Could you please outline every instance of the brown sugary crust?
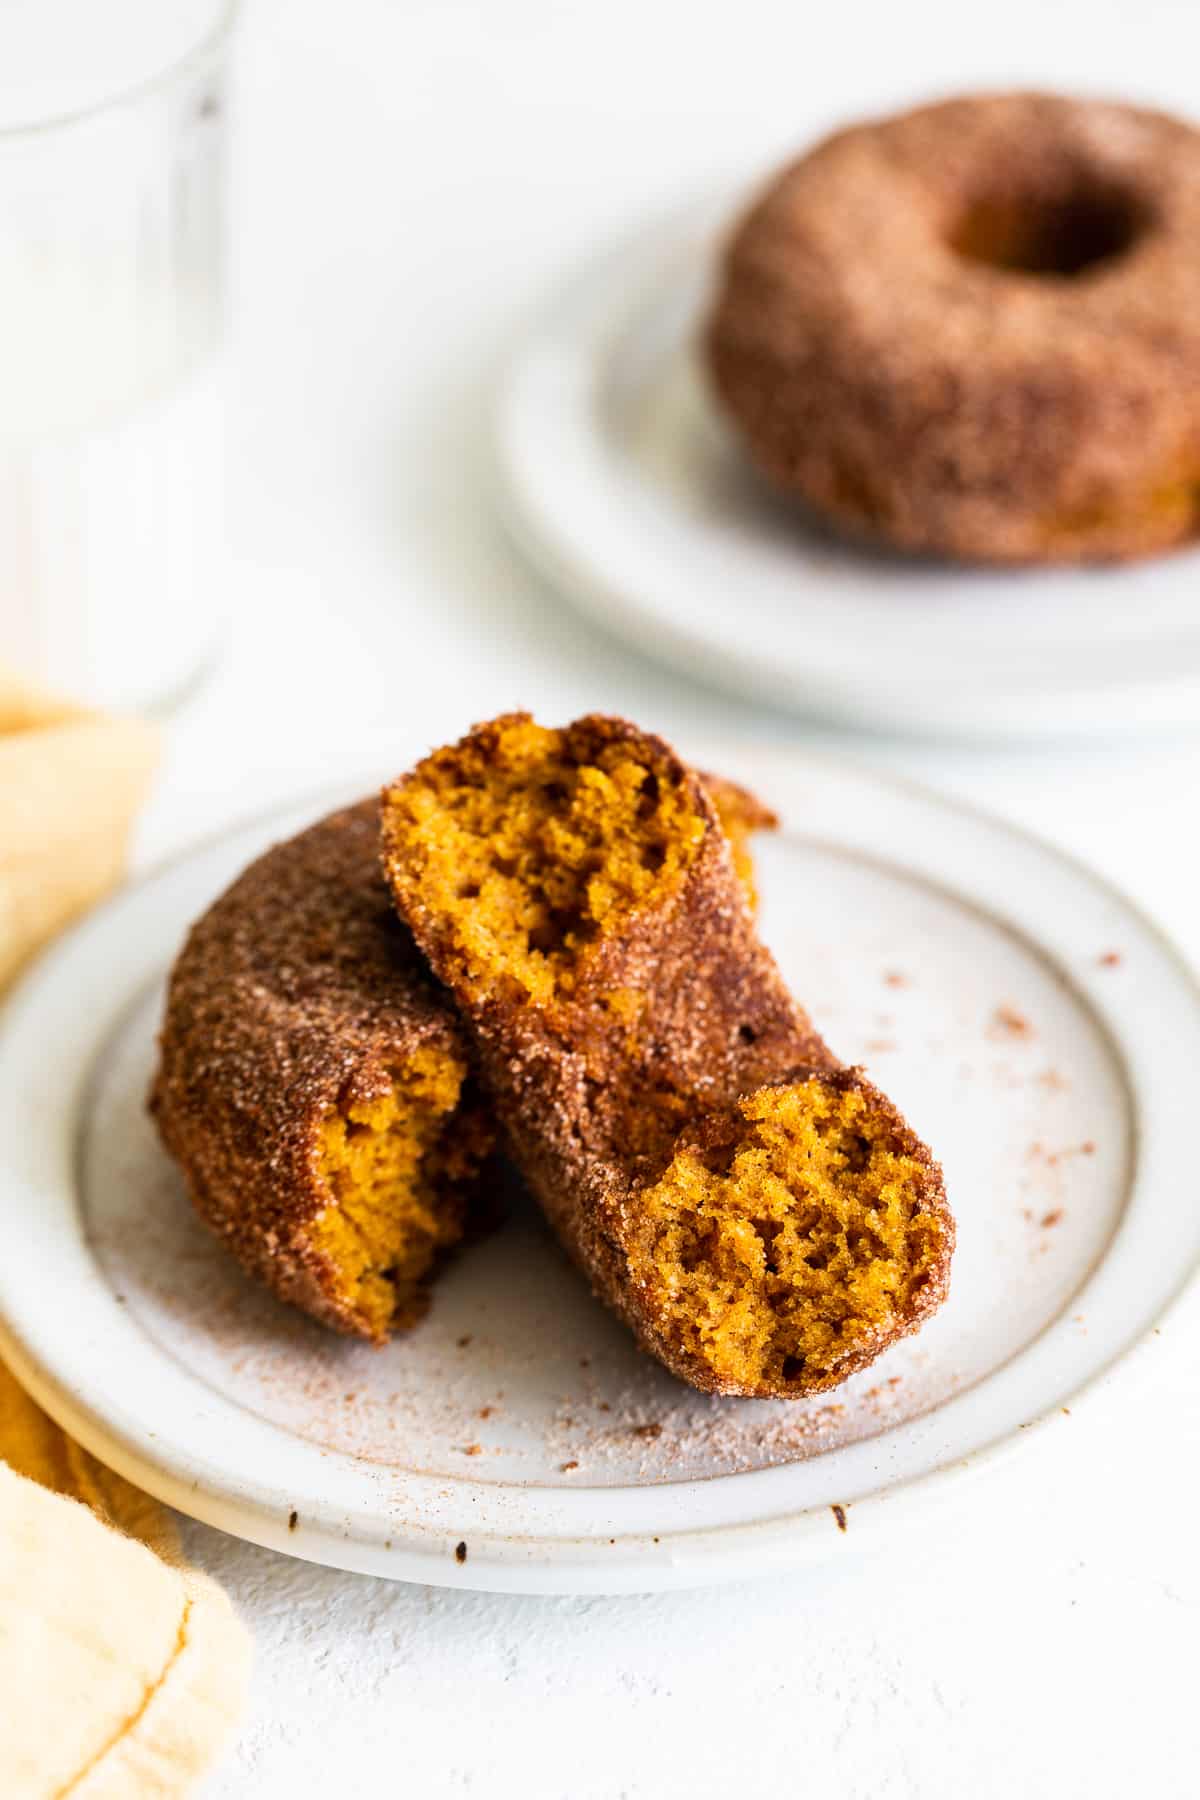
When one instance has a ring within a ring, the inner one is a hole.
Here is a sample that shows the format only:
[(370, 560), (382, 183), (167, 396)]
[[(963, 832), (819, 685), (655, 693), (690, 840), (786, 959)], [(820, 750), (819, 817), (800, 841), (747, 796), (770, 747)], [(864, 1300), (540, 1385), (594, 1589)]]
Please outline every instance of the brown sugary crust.
[[(657, 1328), (648, 1295), (631, 1280), (624, 1247), (633, 1240), (637, 1193), (661, 1174), (681, 1140), (679, 1117), (671, 1120), (661, 1105), (663, 1094), (685, 1096), (691, 1106), (684, 1133), (718, 1134), (729, 1129), (739, 1099), (759, 1088), (822, 1073), (869, 1095), (894, 1126), (897, 1145), (918, 1159), (926, 1175), (923, 1203), (946, 1223), (945, 1254), (908, 1317), (886, 1337), (864, 1345), (828, 1380), (752, 1390), (795, 1396), (835, 1385), (921, 1323), (947, 1293), (953, 1229), (940, 1169), (927, 1149), (860, 1071), (844, 1069), (787, 990), (773, 958), (759, 939), (714, 808), (701, 783), (664, 741), (621, 719), (590, 715), (561, 734), (578, 759), (587, 761), (609, 743), (626, 743), (667, 781), (681, 783), (708, 828), (679, 888), (664, 905), (643, 908), (591, 948), (572, 996), (558, 999), (552, 1011), (513, 999), (477, 1000), (441, 918), (424, 903), (383, 796), (384, 862), (396, 903), (435, 973), (451, 990), (475, 1040), (480, 1072), (512, 1155), (557, 1234), (600, 1298), (626, 1321), (644, 1348), (680, 1378), (710, 1392), (746, 1392), (721, 1382), (705, 1364), (677, 1351)], [(635, 1034), (600, 999), (615, 989), (644, 994), (645, 1029)], [(465, 749), (491, 757), (509, 717), (478, 726), (446, 759)], [(420, 767), (394, 785), (395, 793), (420, 776)]]
[[(838, 132), (781, 173), (743, 219), (728, 248), (705, 349), (714, 389), (756, 464), (772, 482), (851, 533), (908, 551), (997, 563), (1121, 559), (1166, 549), (1195, 534), (1200, 506), (1200, 131), (1161, 112), (1033, 92), (955, 99)], [(1126, 220), (1129, 247), (1070, 276), (1022, 272), (966, 257), (951, 246), (973, 207), (1017, 215), (1078, 203)]]
[[(150, 1107), (165, 1145), (181, 1166), (195, 1207), (245, 1267), (279, 1296), (340, 1331), (371, 1337), (371, 1328), (340, 1296), (336, 1270), (310, 1236), (310, 1225), (332, 1198), (319, 1172), (320, 1128), (329, 1112), (388, 1093), (396, 1071), (423, 1045), (463, 1053), (459, 1021), (394, 913), (379, 866), (379, 804), (373, 795), (270, 850), (247, 869), (194, 926), (171, 973)], [(468, 1094), (459, 1115), (465, 1129), (482, 1129), (482, 1106)]]
[(745, 835), (778, 829), (779, 821), (777, 814), (756, 795), (743, 786), (723, 776), (707, 771), (697, 771), (698, 778), (715, 804), (725, 833), (735, 830)]

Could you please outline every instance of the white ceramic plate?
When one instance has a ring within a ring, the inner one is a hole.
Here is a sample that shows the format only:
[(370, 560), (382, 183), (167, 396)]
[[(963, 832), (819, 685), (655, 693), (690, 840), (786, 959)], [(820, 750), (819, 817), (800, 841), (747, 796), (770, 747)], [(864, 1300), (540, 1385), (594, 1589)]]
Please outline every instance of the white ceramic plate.
[(695, 1395), (648, 1361), (586, 1291), (528, 1207), (448, 1269), (425, 1323), (381, 1352), (336, 1339), (251, 1286), (196, 1221), (143, 1113), (164, 970), (188, 923), (254, 853), (334, 803), (329, 797), (206, 846), (128, 891), (58, 945), (11, 1002), (1, 1035), (0, 1348), (45, 1407), (105, 1461), (186, 1512), (255, 1541), (337, 1566), (438, 1583), (540, 1592), (640, 1590), (726, 1578), (827, 1555), (963, 1489), (963, 1476), (1036, 1432), (1138, 1340), (1181, 1288), (1200, 1252), (1200, 1215), (1183, 1180), (1194, 1149), (1194, 1070), (1200, 1063), (1200, 994), (1173, 951), (1121, 897), (1043, 845), (927, 794), (820, 760), (708, 747), (702, 761), (749, 781), (780, 810), (786, 828), (760, 849), (764, 931), (825, 1034), (845, 1057), (863, 1060), (941, 1155), (960, 1229), (951, 1300), (927, 1327), (836, 1393), (810, 1402), (748, 1402)]
[(718, 231), (738, 202), (728, 201), (638, 238), (553, 297), (529, 329), (501, 383), (495, 424), (501, 512), (518, 541), (568, 597), (646, 653), (740, 694), (861, 726), (974, 735), (1106, 731), (1200, 720), (1200, 552), (1190, 551), (1127, 567), (1050, 571), (980, 571), (865, 552), (834, 540), (760, 485), (710, 404), (694, 344), (711, 288)]

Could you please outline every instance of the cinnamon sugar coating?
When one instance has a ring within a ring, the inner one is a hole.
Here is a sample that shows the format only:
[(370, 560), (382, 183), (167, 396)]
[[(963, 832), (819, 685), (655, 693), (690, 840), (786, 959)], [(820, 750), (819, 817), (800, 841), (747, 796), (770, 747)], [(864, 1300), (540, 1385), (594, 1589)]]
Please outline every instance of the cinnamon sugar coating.
[(832, 1387), (921, 1323), (946, 1295), (954, 1231), (938, 1166), (898, 1113), (859, 1071), (843, 1069), (792, 997), (756, 932), (710, 797), (665, 743), (622, 720), (592, 716), (554, 733), (518, 713), (478, 727), (457, 745), (433, 754), (384, 795), (385, 865), (397, 906), (473, 1034), (480, 1073), (514, 1160), (596, 1293), (630, 1325), (643, 1347), (694, 1387), (722, 1393), (800, 1395)]
[(1200, 131), (1156, 111), (1035, 92), (956, 99), (840, 131), (782, 172), (744, 218), (729, 244), (705, 346), (713, 388), (755, 463), (771, 482), (847, 532), (907, 551), (999, 564), (1139, 557), (1183, 543), (1195, 534), (1200, 504)]
[[(180, 1164), (196, 1208), (247, 1270), (279, 1295), (336, 1329), (380, 1341), (419, 1318), (437, 1262), (479, 1216), (480, 1175), (491, 1151), (495, 1128), (471, 1076), (470, 1038), (394, 912), (380, 866), (378, 798), (372, 796), (274, 847), (249, 867), (194, 927), (172, 971), (150, 1104), (165, 1145)], [(776, 823), (768, 809), (738, 785), (706, 775), (748, 891), (754, 878), (747, 837)]]
[[(458, 1023), (390, 906), (378, 863), (378, 802), (372, 797), (323, 821), (259, 858), (194, 926), (171, 974), (150, 1106), (165, 1144), (180, 1165), (196, 1208), (247, 1270), (281, 1297), (339, 1330), (379, 1340), (420, 1316), (425, 1278), (438, 1252), (461, 1236), (476, 1173), (490, 1149), (491, 1127), (474, 1089)], [(321, 1232), (339, 1212), (339, 1182), (351, 1179), (350, 1146), (376, 1147), (373, 1125), (415, 1068), (423, 1099), (400, 1120), (404, 1167), (365, 1171), (396, 1179), (406, 1192), (408, 1239), (395, 1251), (401, 1270), (369, 1267), (371, 1219), (348, 1245)]]

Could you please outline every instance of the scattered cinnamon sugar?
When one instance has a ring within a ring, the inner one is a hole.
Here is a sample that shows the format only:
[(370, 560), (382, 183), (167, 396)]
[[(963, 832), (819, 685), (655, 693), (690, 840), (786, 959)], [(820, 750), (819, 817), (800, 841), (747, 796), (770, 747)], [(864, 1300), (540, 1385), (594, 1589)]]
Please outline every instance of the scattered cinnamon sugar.
[(884, 1054), (896, 1051), (898, 1047), (896, 1041), (892, 1039), (881, 1038), (868, 1040), (864, 1047), (867, 1054)]
[(1112, 968), (1120, 966), (1123, 960), (1122, 953), (1116, 950), (1109, 950), (1098, 956), (1097, 961), (1101, 967)]
[[(449, 1333), (441, 1354), (422, 1328), (403, 1346), (382, 1352), (333, 1337), (251, 1285), (208, 1237), (157, 1160), (154, 1168), (167, 1187), (121, 1231), (123, 1261), (137, 1261), (140, 1290), (151, 1285), (168, 1316), (203, 1320), (207, 1361), (254, 1396), (266, 1412), (332, 1453), (349, 1453), (376, 1467), (401, 1500), (410, 1471), (443, 1472), (464, 1456), (521, 1463), (531, 1456), (568, 1477), (604, 1483), (672, 1481), (798, 1462), (872, 1435), (921, 1406), (923, 1385), (913, 1361), (916, 1389), (876, 1380), (871, 1399), (857, 1386), (827, 1404), (730, 1401), (675, 1388), (649, 1361), (631, 1360), (626, 1377), (616, 1376), (608, 1358), (574, 1355), (569, 1361), (576, 1380), (564, 1384), (559, 1405), (540, 1421), (534, 1444), (506, 1442), (499, 1393), (489, 1383), (490, 1345), (479, 1332)], [(471, 1427), (486, 1413), (501, 1433), (496, 1444), (477, 1442)], [(384, 1363), (394, 1369), (394, 1380), (378, 1379)], [(105, 1254), (116, 1249), (109, 1229)]]
[(843, 1505), (835, 1503), (831, 1509), (834, 1515), (839, 1531), (844, 1532), (847, 1530), (846, 1512)]
[(1040, 1221), (1042, 1228), (1046, 1229), (1051, 1228), (1059, 1224), (1064, 1216), (1064, 1208), (1058, 1207), (1047, 1212)]
[(1047, 1167), (1055, 1168), (1068, 1159), (1078, 1156), (1093, 1156), (1097, 1150), (1094, 1140), (1086, 1140), (1077, 1145), (1070, 1145), (1054, 1151), (1048, 1151), (1040, 1140), (1032, 1143), (1026, 1153), (1029, 1160), (1043, 1162)]
[(1033, 1026), (1026, 1016), (1010, 1005), (1004, 1004), (995, 1009), (989, 1034), (993, 1036), (1004, 1035), (1026, 1039), (1032, 1038), (1034, 1034)]
[(910, 977), (899, 971), (885, 971), (883, 979), (886, 986), (897, 989), (905, 988), (910, 985)]
[[(616, 1397), (615, 1404), (591, 1394), (586, 1407), (564, 1407), (546, 1437), (546, 1451), (558, 1451), (557, 1466), (564, 1473), (568, 1464), (586, 1471), (591, 1480), (630, 1479), (652, 1482), (689, 1478), (701, 1470), (718, 1473), (776, 1466), (821, 1454), (841, 1444), (874, 1434), (910, 1411), (918, 1395), (905, 1402), (900, 1398), (905, 1377), (895, 1375), (872, 1390), (825, 1403), (749, 1403), (692, 1394), (667, 1404), (654, 1421), (644, 1420), (645, 1386), (641, 1379)], [(644, 1446), (644, 1460), (629, 1467), (630, 1443)], [(615, 1414), (614, 1423), (606, 1423), (603, 1414)]]
[[(372, 1466), (403, 1517), (412, 1473), (463, 1480), (462, 1456), (483, 1457), (474, 1480), (535, 1480), (540, 1468), (560, 1472), (563, 1486), (674, 1482), (798, 1463), (865, 1440), (927, 1409), (955, 1387), (954, 1344), (931, 1358), (914, 1343), (900, 1354), (904, 1377), (872, 1371), (873, 1385), (853, 1381), (834, 1398), (795, 1403), (730, 1401), (677, 1389), (652, 1365), (615, 1345), (587, 1352), (558, 1338), (550, 1353), (559, 1380), (545, 1397), (546, 1339), (508, 1341), (485, 1311), (453, 1313), (453, 1292), (410, 1337), (384, 1353), (331, 1336), (250, 1286), (198, 1224), (140, 1115), (152, 1032), (148, 1025), (136, 1063), (119, 1081), (129, 1100), (109, 1100), (99, 1118), (105, 1141), (123, 1147), (104, 1192), (115, 1197), (89, 1219), (103, 1266), (157, 1342), (185, 1341), (189, 1367), (330, 1455), (349, 1454)], [(1008, 1202), (1008, 1255), (1015, 1256), (1062, 1256), (1070, 1232), (1084, 1229), (1083, 1185), (1099, 1172), (1078, 1162), (1110, 1148), (1110, 1122), (1058, 1098), (1056, 1090), (1078, 1086), (1048, 1064), (1047, 1037), (1032, 1049), (1007, 1025), (1004, 1042), (974, 1056), (973, 1079), (981, 1084), (994, 1060), (1024, 1070), (1025, 1097), (1014, 1104), (1006, 1153), (1027, 1185)], [(947, 1082), (958, 1067), (968, 1023), (976, 1035), (991, 1019), (997, 984), (977, 997), (942, 1053)], [(505, 1229), (529, 1234), (529, 1255), (542, 1255), (540, 1227), (517, 1216)], [(868, 996), (858, 1025), (872, 1031), (876, 1012)], [(487, 1445), (474, 1442), (476, 1424), (490, 1417)], [(531, 1411), (526, 1404), (526, 1375), (538, 1376)], [(1011, 1211), (1013, 1202), (1029, 1216), (1024, 1228)], [(926, 1055), (923, 1029), (910, 1049)], [(547, 1265), (547, 1283), (561, 1279), (557, 1265)], [(1031, 1139), (1040, 1146), (1034, 1160), (1024, 1161)]]
[[(912, 1350), (915, 1390), (875, 1376), (875, 1393), (855, 1385), (827, 1404), (729, 1401), (674, 1388), (650, 1362), (631, 1361), (627, 1377), (616, 1377), (607, 1357), (573, 1355), (559, 1405), (538, 1425), (535, 1444), (505, 1442), (500, 1394), (489, 1382), (490, 1346), (480, 1332), (449, 1333), (440, 1354), (423, 1327), (403, 1346), (385, 1352), (332, 1337), (300, 1314), (291, 1314), (245, 1279), (196, 1220), (159, 1161), (153, 1166), (167, 1187), (121, 1231), (122, 1259), (137, 1261), (140, 1291), (151, 1285), (168, 1316), (203, 1320), (207, 1361), (254, 1396), (268, 1416), (277, 1417), (323, 1448), (360, 1457), (402, 1496), (410, 1471), (444, 1472), (465, 1456), (519, 1463), (532, 1456), (568, 1477), (600, 1483), (660, 1482), (776, 1466), (809, 1458), (875, 1434), (922, 1404), (923, 1382)], [(486, 1412), (501, 1432), (496, 1444), (477, 1442), (472, 1427)], [(104, 1247), (110, 1257), (115, 1249), (111, 1226)], [(379, 1380), (386, 1363), (395, 1378)], [(411, 1377), (414, 1359), (424, 1373)]]

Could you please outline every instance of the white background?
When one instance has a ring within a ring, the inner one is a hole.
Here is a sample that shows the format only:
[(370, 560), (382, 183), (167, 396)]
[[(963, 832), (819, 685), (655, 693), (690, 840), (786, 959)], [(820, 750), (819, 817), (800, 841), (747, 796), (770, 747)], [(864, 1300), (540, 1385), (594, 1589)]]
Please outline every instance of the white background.
[[(731, 702), (649, 667), (582, 622), (511, 553), (490, 514), (484, 484), (487, 383), (507, 340), (544, 287), (614, 235), (697, 189), (758, 168), (833, 120), (954, 87), (1027, 81), (1128, 94), (1200, 111), (1200, 18), (1191, 4), (911, 4), (525, 0), (248, 0), (240, 51), (234, 214), (237, 398), (230, 649), (217, 675), (172, 725), (166, 770), (140, 839), (144, 861), (278, 798), (377, 763), (380, 776), (478, 717), (523, 704), (556, 721), (591, 705), (624, 711), (686, 742), (725, 734), (826, 745), (941, 784), (1029, 824), (1114, 875), (1199, 954), (1196, 832), (1200, 740), (1028, 751), (853, 740)], [(886, 1552), (856, 1552), (852, 1526), (826, 1568), (772, 1583), (654, 1598), (569, 1601), (450, 1594), (321, 1572), (189, 1526), (189, 1550), (231, 1588), (258, 1641), (253, 1707), (239, 1746), (210, 1787), (214, 1795), (460, 1794), (579, 1800), (779, 1793), (840, 1796), (1191, 1795), (1196, 1789), (1200, 1305), (1104, 1407), (1076, 1419)], [(1196, 1204), (1196, 1171), (1180, 1169), (1180, 1206)]]

